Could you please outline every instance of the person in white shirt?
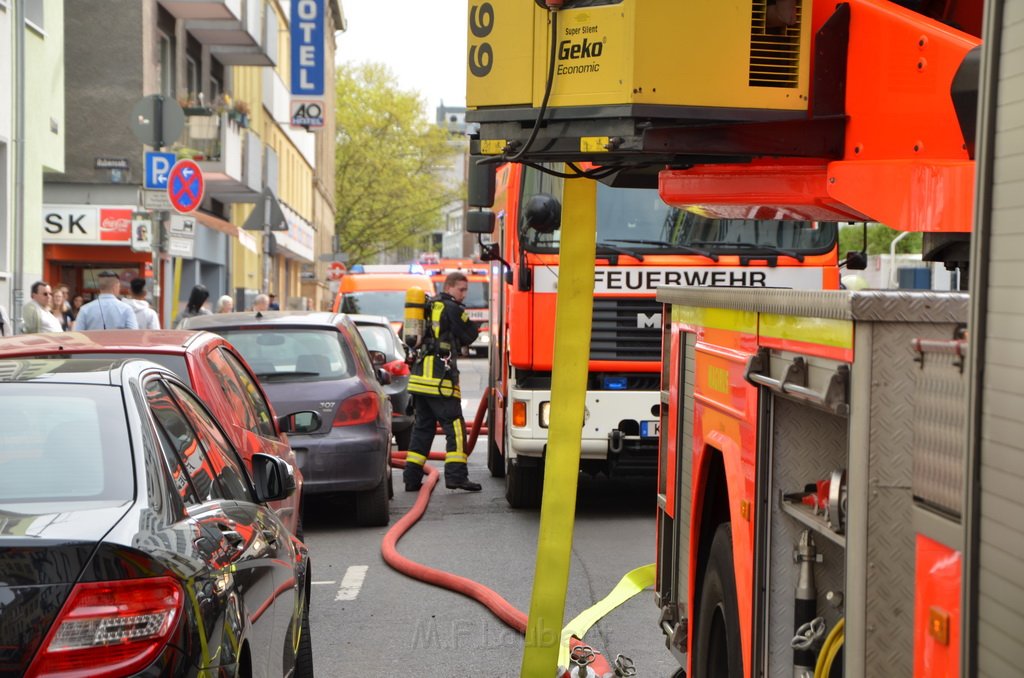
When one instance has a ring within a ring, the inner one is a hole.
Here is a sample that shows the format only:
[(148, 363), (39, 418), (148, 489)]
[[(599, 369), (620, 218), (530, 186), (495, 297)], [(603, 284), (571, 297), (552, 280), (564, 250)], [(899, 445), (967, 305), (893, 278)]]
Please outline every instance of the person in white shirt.
[(116, 273), (112, 271), (104, 271), (98, 274), (98, 285), (100, 292), (98, 298), (84, 305), (79, 312), (75, 322), (75, 331), (83, 331), (105, 329), (138, 329), (138, 323), (133, 309), (127, 304), (119, 300), (116, 296), (120, 290), (120, 281)]
[(131, 298), (123, 301), (131, 307), (135, 314), (139, 329), (149, 329), (156, 330), (160, 329), (160, 323), (158, 315), (146, 299), (146, 281), (142, 278), (133, 278), (130, 284), (131, 288)]
[(43, 281), (37, 281), (31, 285), (31, 298), (23, 308), (22, 333), (60, 332), (64, 331), (60, 322), (50, 311), (52, 296), (52, 290), (50, 285)]

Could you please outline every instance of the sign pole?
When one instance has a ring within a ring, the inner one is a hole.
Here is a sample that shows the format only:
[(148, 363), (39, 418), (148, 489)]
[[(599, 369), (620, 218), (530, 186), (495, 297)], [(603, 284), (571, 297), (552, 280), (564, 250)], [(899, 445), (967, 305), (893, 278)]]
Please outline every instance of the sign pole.
[(264, 222), (263, 231), (263, 279), (262, 292), (266, 294), (270, 294), (271, 260), (271, 240), (272, 236), (271, 231), (271, 194), (266, 192), (264, 198), (263, 218)]

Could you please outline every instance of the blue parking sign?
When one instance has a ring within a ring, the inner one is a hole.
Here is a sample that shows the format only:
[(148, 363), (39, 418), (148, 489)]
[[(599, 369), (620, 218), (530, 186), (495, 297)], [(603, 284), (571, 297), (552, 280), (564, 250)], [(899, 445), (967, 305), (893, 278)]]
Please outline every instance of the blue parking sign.
[(144, 184), (146, 189), (157, 190), (166, 190), (171, 169), (177, 161), (176, 153), (167, 152), (155, 152), (151, 151), (145, 153), (145, 162), (144, 160), (145, 171)]

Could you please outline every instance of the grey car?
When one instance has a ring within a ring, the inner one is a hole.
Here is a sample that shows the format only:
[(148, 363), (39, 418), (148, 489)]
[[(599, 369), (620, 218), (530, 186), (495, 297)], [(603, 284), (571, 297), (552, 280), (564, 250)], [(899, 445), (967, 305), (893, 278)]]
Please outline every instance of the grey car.
[(389, 500), (392, 495), (390, 465), (392, 429), (392, 404), (381, 383), (390, 381), (390, 376), (379, 367), (387, 361), (382, 353), (368, 350), (352, 320), (342, 313), (281, 311), (260, 313), (248, 312), (198, 316), (187, 319), (187, 329), (203, 329), (217, 333), (234, 345), (252, 368), (277, 411), (313, 410), (320, 414), (323, 424), (315, 434), (288, 435), (305, 482), (305, 495), (354, 493), (358, 524), (366, 526), (386, 525), (389, 520)]
[(410, 368), (406, 362), (407, 350), (387, 317), (357, 314), (347, 314), (355, 323), (368, 349), (379, 351), (385, 355), (386, 361), (381, 367), (390, 374), (391, 382), (383, 386), (392, 403), (392, 429), (399, 450), (408, 450), (411, 437), (413, 422), (410, 405), (411, 395), (408, 390)]

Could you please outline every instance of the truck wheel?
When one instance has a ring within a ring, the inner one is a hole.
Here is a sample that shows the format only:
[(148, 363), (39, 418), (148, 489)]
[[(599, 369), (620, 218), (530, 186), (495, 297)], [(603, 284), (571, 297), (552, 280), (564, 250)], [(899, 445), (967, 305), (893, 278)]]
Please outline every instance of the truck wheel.
[(730, 523), (723, 523), (716, 529), (703, 579), (696, 621), (696, 635), (693, 646), (693, 668), (694, 678), (743, 678), (742, 654)]
[(543, 468), (539, 466), (522, 466), (514, 460), (509, 459), (506, 466), (506, 498), (511, 508), (538, 508), (541, 503), (543, 484)]
[(388, 485), (386, 478), (382, 478), (377, 486), (371, 490), (361, 491), (356, 494), (356, 521), (357, 525), (366, 527), (371, 526), (386, 526), (389, 521), (389, 508)]
[(491, 395), (488, 399), (488, 409), (487, 420), (488, 432), (487, 465), (491, 476), (495, 478), (505, 478), (506, 472), (505, 461), (496, 440), (496, 435), (494, 409), (496, 407), (495, 398)]

